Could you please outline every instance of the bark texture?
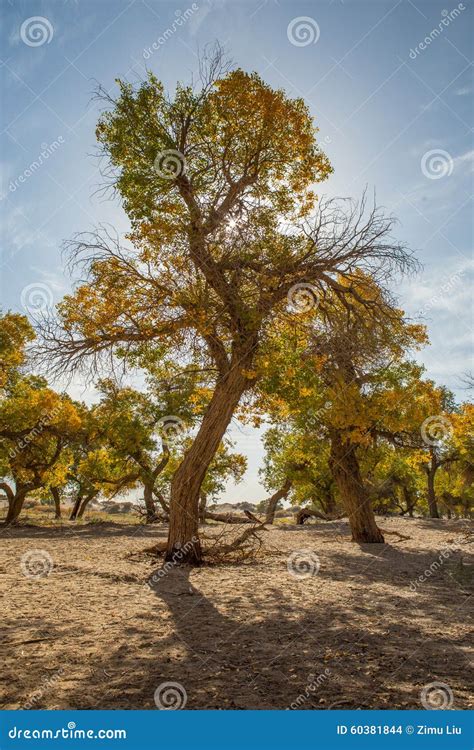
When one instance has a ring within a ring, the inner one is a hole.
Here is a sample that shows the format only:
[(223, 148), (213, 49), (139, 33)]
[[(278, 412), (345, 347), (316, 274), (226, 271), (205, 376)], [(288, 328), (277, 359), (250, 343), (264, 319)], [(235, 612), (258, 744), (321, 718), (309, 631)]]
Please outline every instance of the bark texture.
[(27, 495), (28, 489), (19, 487), (16, 491), (9, 499), (9, 505), (7, 515), (5, 521), (5, 525), (15, 524), (17, 521), (21, 512), (25, 500)]
[(153, 480), (144, 484), (144, 501), (146, 512), (146, 522), (151, 523), (155, 520), (157, 514), (153, 496), (154, 478)]
[(343, 503), (347, 511), (351, 528), (353, 541), (359, 543), (384, 543), (384, 538), (382, 532), (377, 526), (373, 510), (367, 490), (364, 486), (354, 445), (348, 440), (343, 438), (338, 431), (333, 431), (331, 435), (331, 445), (330, 466)]
[(287, 478), (282, 486), (267, 500), (266, 511), (265, 524), (273, 524), (276, 510), (279, 501), (287, 496), (291, 488), (292, 484), (291, 480)]
[(51, 488), (51, 493), (54, 501), (55, 509), (55, 519), (61, 519), (60, 494), (59, 490), (56, 486)]
[(223, 437), (241, 397), (248, 386), (248, 380), (241, 369), (246, 364), (242, 362), (240, 366), (237, 362), (225, 376), (219, 379), (197, 435), (173, 477), (171, 489), (169, 534), (166, 556), (167, 561), (177, 560), (181, 563), (200, 564), (202, 560), (202, 551), (198, 533), (200, 489), (210, 463)]

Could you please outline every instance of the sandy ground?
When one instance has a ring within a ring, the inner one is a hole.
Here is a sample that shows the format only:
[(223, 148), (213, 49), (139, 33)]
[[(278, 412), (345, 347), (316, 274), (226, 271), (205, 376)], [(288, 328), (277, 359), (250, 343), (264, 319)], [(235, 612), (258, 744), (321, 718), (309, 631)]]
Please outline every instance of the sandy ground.
[[(136, 560), (127, 556), (166, 537), (165, 527), (121, 526), (117, 524), (5, 529), (0, 535), (0, 584), (2, 592), (2, 653), (7, 659), (2, 671), (1, 704), (5, 708), (93, 709), (155, 709), (155, 690), (165, 682), (180, 683), (167, 696), (160, 687), (159, 700), (181, 701), (185, 690), (188, 708), (241, 709), (326, 708), (421, 708), (421, 689), (435, 681), (448, 685), (447, 704), (463, 710), (472, 704), (468, 621), (472, 610), (472, 547), (463, 535), (467, 522), (379, 518), (379, 526), (411, 538), (388, 535), (389, 544), (359, 546), (350, 542), (346, 522), (274, 527), (265, 533), (265, 549), (257, 560), (243, 564), (206, 565), (199, 569), (175, 568), (161, 576), (151, 589), (145, 580), (160, 567), (142, 555)], [(423, 583), (413, 584), (438, 558), (442, 549), (455, 546)], [(41, 569), (55, 565), (43, 578), (24, 574)], [(310, 575), (294, 575), (297, 568)], [(34, 555), (38, 556), (39, 568), (34, 567)]]

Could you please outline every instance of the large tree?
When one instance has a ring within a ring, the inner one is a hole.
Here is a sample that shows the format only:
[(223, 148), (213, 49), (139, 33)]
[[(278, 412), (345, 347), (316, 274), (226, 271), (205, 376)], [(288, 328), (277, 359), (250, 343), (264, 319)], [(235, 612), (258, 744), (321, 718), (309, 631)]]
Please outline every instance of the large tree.
[(198, 563), (202, 556), (198, 531), (200, 489), (208, 468), (242, 396), (256, 384), (255, 359), (274, 320), (285, 311), (288, 294), (297, 308), (331, 289), (333, 296), (351, 300), (357, 293), (351, 282), (357, 267), (386, 278), (390, 271), (408, 264), (407, 252), (391, 238), (392, 221), (374, 208), (366, 213), (366, 206), (316, 200), (312, 188), (333, 170), (317, 143), (315, 126), (305, 103), (267, 85), (256, 73), (249, 74), (240, 69), (228, 72), (219, 51), (202, 65), (201, 87), (178, 85), (174, 97), (167, 95), (161, 82), (152, 73), (137, 89), (119, 80), (119, 97), (114, 100), (105, 95), (109, 108), (98, 121), (97, 134), (108, 169), (107, 173), (131, 221), (130, 249), (109, 232), (75, 238), (71, 252), (84, 261), (89, 278), (59, 305), (59, 324), (51, 323), (44, 332), (43, 354), (72, 369), (88, 355), (97, 358), (104, 352), (125, 353), (162, 347), (177, 361), (197, 357), (210, 376), (210, 399), (194, 440), (173, 477), (167, 558), (172, 560), (179, 549), (181, 560)]

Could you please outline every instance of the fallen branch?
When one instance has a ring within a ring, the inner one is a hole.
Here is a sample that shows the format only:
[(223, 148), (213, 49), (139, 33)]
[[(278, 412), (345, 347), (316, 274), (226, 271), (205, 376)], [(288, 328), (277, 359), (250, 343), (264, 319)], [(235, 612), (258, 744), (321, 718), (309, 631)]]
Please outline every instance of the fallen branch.
[(326, 521), (330, 521), (339, 520), (347, 516), (346, 512), (339, 514), (335, 516), (329, 516), (319, 511), (307, 508), (302, 508), (296, 515), (296, 525), (303, 525), (306, 520), (311, 517), (315, 517), (321, 520)]
[(398, 537), (399, 539), (404, 540), (408, 540), (412, 539), (412, 537), (400, 534), (399, 532), (395, 531), (389, 531), (384, 529), (380, 529), (384, 535), (393, 535)]
[(245, 512), (248, 517), (244, 517), (240, 515), (228, 513), (214, 513), (207, 510), (203, 518), (212, 520), (223, 523), (234, 524), (245, 524), (249, 523), (256, 524), (254, 523), (261, 524), (263, 523), (255, 516), (254, 516), (247, 511)]

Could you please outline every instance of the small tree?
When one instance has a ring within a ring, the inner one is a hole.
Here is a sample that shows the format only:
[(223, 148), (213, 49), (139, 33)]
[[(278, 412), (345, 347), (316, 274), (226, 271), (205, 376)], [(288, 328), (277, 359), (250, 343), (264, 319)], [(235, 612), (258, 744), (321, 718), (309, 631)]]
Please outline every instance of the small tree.
[(307, 426), (300, 426), (296, 421), (290, 420), (284, 425), (282, 423), (269, 429), (263, 438), (266, 450), (262, 472), (266, 488), (276, 490), (266, 503), (266, 523), (273, 523), (274, 515), (280, 501), (288, 496), (294, 505), (303, 506), (309, 505), (329, 518), (336, 512), (336, 499), (334, 489), (334, 481), (328, 467), (328, 459), (329, 443), (319, 434)]
[(16, 523), (20, 514), (27, 494), (41, 488), (49, 488), (63, 483), (71, 459), (70, 444), (80, 425), (80, 417), (76, 406), (67, 395), (57, 393), (48, 387), (45, 379), (34, 375), (25, 375), (23, 371), (26, 361), (26, 346), (35, 336), (25, 316), (8, 313), (0, 318), (0, 344), (2, 356), (0, 414), (0, 488), (5, 492), (8, 502), (8, 510), (5, 523)]
[(196, 403), (196, 370), (180, 370), (170, 362), (157, 373), (156, 368), (153, 376), (148, 378), (148, 391), (141, 393), (130, 387), (120, 387), (111, 379), (101, 381), (98, 386), (102, 397), (93, 414), (101, 427), (102, 437), (118, 455), (122, 457), (134, 467), (138, 478), (143, 486), (147, 522), (151, 522), (157, 517), (154, 501), (157, 479), (168, 463), (174, 438), (185, 432), (196, 418), (200, 408)]

